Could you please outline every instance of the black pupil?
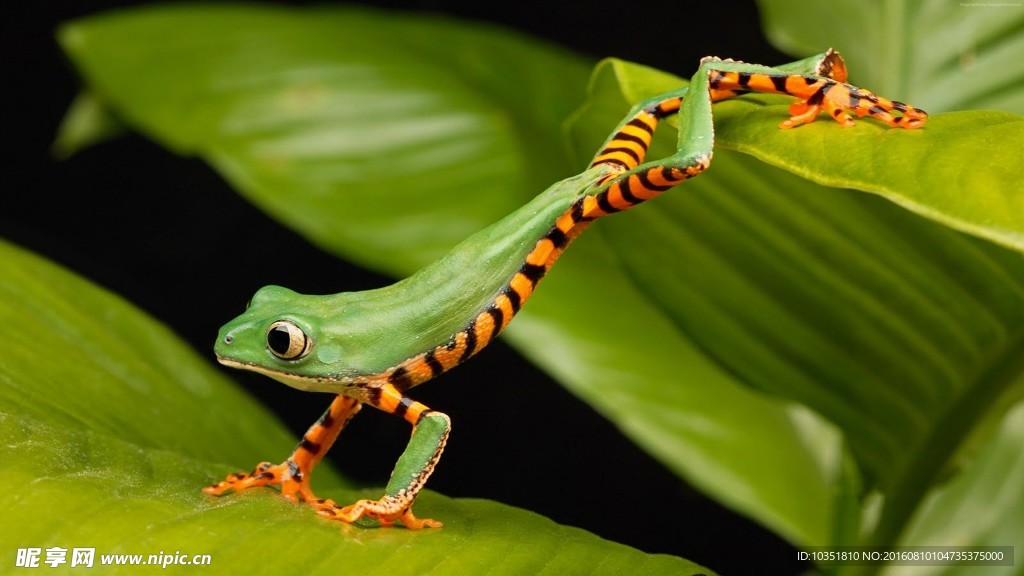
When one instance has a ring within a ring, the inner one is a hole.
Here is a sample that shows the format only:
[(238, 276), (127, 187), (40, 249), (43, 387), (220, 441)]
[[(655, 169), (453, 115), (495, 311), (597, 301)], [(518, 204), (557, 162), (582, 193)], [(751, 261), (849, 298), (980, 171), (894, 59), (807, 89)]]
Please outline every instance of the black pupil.
[(270, 330), (267, 336), (268, 346), (275, 352), (283, 356), (289, 352), (291, 337), (289, 330), (284, 326), (277, 326)]

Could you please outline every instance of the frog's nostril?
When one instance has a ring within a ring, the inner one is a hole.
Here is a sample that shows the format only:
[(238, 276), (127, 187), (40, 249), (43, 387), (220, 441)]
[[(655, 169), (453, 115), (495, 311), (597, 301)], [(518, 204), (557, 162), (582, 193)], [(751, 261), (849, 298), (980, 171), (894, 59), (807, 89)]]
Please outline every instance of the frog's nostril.
[(229, 335), (224, 337), (224, 343), (227, 344), (232, 344), (233, 340), (233, 337)]

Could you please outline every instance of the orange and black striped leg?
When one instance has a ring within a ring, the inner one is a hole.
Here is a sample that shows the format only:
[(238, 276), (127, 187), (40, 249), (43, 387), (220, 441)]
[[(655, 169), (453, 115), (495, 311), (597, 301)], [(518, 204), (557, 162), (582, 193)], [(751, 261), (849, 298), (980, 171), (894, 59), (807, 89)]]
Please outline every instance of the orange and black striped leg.
[(591, 166), (607, 165), (616, 170), (605, 180), (610, 180), (618, 174), (635, 168), (643, 162), (657, 127), (661, 119), (677, 113), (682, 103), (682, 96), (670, 94), (653, 101), (648, 101), (633, 109), (628, 119), (608, 139), (593, 159)]
[[(661, 120), (678, 113), (682, 107), (687, 87), (648, 100), (635, 107), (627, 121), (620, 125), (592, 160), (591, 167), (606, 165), (612, 167), (612, 171), (600, 184), (609, 184), (608, 189), (582, 204), (584, 216), (591, 219), (626, 209), (660, 194), (686, 179), (702, 172), (710, 158), (710, 151), (687, 157), (679, 154), (663, 161), (652, 163), (643, 169), (636, 170), (644, 160), (654, 134)], [(740, 92), (723, 88), (722, 90), (710, 90), (711, 101), (716, 102), (736, 97)]]
[(610, 182), (604, 190), (593, 196), (588, 196), (582, 199), (581, 212), (583, 219), (592, 220), (610, 214), (626, 210), (640, 203), (658, 196), (682, 182), (703, 172), (710, 165), (711, 155), (709, 154), (691, 158), (687, 157), (678, 162), (664, 161), (642, 166), (619, 176)]
[[(606, 141), (591, 163), (592, 167), (604, 164), (613, 167), (614, 173), (604, 181), (610, 181), (623, 172), (634, 169), (643, 162), (660, 120), (678, 113), (689, 90), (685, 87), (646, 100), (634, 106), (630, 111), (626, 119)], [(847, 73), (845, 63), (838, 53), (831, 49), (822, 54), (783, 66), (776, 71), (790, 74), (811, 74), (841, 82), (845, 81)], [(747, 91), (738, 86), (723, 83), (716, 87), (711, 87), (708, 92), (712, 102), (719, 102), (741, 95)], [(709, 62), (733, 62), (713, 59), (705, 59)]]
[(384, 411), (401, 416), (413, 426), (411, 438), (405, 450), (397, 462), (383, 497), (378, 500), (360, 500), (350, 505), (342, 507), (330, 500), (321, 502), (317, 509), (320, 516), (352, 523), (362, 517), (374, 518), (387, 526), (399, 519), (407, 528), (440, 527), (443, 523), (430, 519), (416, 518), (411, 509), (417, 495), (431, 474), (445, 446), (450, 429), (450, 420), (445, 414), (431, 410), (424, 405), (407, 397), (392, 382), (366, 389), (366, 402)]
[[(615, 170), (600, 183), (605, 185), (603, 190), (595, 195), (581, 198), (574, 214), (571, 212), (562, 218), (574, 217), (572, 229), (576, 233), (594, 219), (613, 213), (625, 210), (659, 195), (685, 180), (702, 172), (710, 163), (711, 149), (681, 150), (670, 158), (641, 165), (659, 122), (664, 117), (678, 113), (683, 103), (683, 98), (676, 95), (650, 102), (637, 112), (612, 135), (595, 157), (592, 166), (611, 165)], [(731, 97), (723, 94), (722, 98)]]
[(273, 465), (268, 462), (260, 463), (250, 474), (238, 473), (232, 474), (218, 484), (204, 488), (205, 494), (220, 495), (230, 490), (238, 491), (255, 486), (280, 485), (282, 494), (286, 498), (294, 502), (300, 498), (311, 505), (317, 506), (326, 501), (317, 498), (310, 489), (309, 477), (312, 470), (335, 441), (340, 432), (351, 418), (359, 411), (361, 404), (358, 400), (342, 395), (337, 395), (321, 417), (306, 433), (299, 444), (289, 458), (281, 464)]
[[(744, 92), (766, 92), (792, 95), (800, 99), (791, 109), (793, 117), (781, 124), (784, 129), (812, 121), (822, 108), (845, 126), (854, 123), (849, 112), (859, 116), (870, 115), (892, 126), (914, 129), (922, 126), (928, 114), (907, 104), (881, 98), (868, 91), (843, 83), (847, 69), (838, 54), (830, 50), (824, 54), (779, 68), (772, 68), (713, 58), (705, 58), (688, 87), (657, 96), (638, 105), (629, 119), (618, 128), (595, 158), (594, 165), (611, 165), (615, 170), (601, 183), (605, 186), (596, 194), (584, 197), (577, 208), (579, 215), (577, 227), (604, 215), (624, 210), (657, 196), (683, 181), (699, 174), (707, 168), (712, 157), (714, 135), (712, 104)], [(659, 120), (673, 112), (679, 115), (678, 151), (664, 160), (641, 164)]]
[[(799, 99), (790, 108), (791, 118), (781, 123), (780, 127), (789, 128), (812, 122), (823, 109), (842, 126), (852, 126), (854, 122), (851, 113), (859, 117), (870, 115), (892, 127), (912, 129), (922, 127), (929, 114), (906, 103), (891, 100), (878, 96), (870, 91), (843, 82), (846, 73), (845, 66), (831, 70), (832, 78), (824, 76), (786, 73), (776, 69), (713, 58), (703, 60), (701, 70), (708, 70), (711, 91), (760, 92), (792, 95)], [(838, 54), (831, 52), (839, 61)]]
[[(599, 193), (580, 199), (576, 214), (577, 227), (605, 215), (625, 210), (659, 195), (685, 180), (702, 172), (711, 163), (711, 138), (686, 141), (676, 154), (663, 160), (641, 164), (659, 122), (663, 118), (680, 112), (684, 102), (683, 97), (674, 92), (649, 101), (613, 134), (595, 158), (593, 166), (604, 164), (613, 166), (615, 170), (602, 182), (605, 186)], [(707, 110), (707, 122), (710, 127), (710, 100), (698, 100), (698, 110), (702, 101)], [(697, 130), (692, 126), (684, 126), (681, 119), (680, 131)], [(724, 92), (718, 96), (724, 100), (732, 95)], [(694, 103), (688, 103), (688, 109), (694, 109)]]

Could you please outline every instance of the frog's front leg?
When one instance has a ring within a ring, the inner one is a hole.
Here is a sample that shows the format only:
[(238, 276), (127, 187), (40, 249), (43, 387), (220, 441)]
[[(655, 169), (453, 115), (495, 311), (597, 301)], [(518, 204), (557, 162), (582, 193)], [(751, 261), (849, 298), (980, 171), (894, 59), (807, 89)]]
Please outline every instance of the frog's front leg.
[(229, 475), (225, 480), (203, 489), (206, 494), (221, 495), (231, 490), (238, 491), (255, 486), (280, 485), (282, 494), (286, 499), (295, 502), (300, 498), (312, 506), (321, 506), (326, 500), (318, 499), (313, 493), (310, 486), (310, 475), (312, 470), (335, 441), (339, 433), (353, 416), (359, 411), (361, 404), (358, 400), (339, 394), (320, 418), (306, 433), (292, 454), (283, 463), (275, 465), (265, 462), (258, 464), (251, 474), (237, 473)]
[(361, 500), (343, 507), (330, 500), (324, 501), (316, 508), (321, 516), (352, 523), (362, 517), (375, 518), (386, 526), (399, 519), (407, 528), (439, 527), (443, 524), (437, 520), (416, 518), (411, 509), (414, 500), (432, 472), (442, 453), (450, 430), (450, 420), (447, 415), (432, 410), (424, 405), (405, 396), (392, 384), (388, 383), (378, 387), (367, 388), (366, 401), (373, 406), (385, 411), (402, 417), (413, 426), (411, 438), (405, 450), (397, 462), (383, 496), (378, 500)]

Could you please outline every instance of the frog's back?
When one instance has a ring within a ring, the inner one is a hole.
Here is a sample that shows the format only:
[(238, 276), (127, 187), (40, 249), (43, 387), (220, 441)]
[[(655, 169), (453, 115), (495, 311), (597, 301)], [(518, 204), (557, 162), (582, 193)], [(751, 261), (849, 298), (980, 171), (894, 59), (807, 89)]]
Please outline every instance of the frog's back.
[[(509, 216), (472, 236), (439, 260), (408, 278), (381, 289), (328, 296), (332, 324), (339, 332), (330, 336), (343, 343), (347, 358), (343, 360), (348, 377), (385, 375), (405, 365), (405, 372), (412, 372), (408, 385), (416, 384), (452, 367), (482, 348), (508, 323), (546, 271), (545, 265), (526, 262), (554, 228), (556, 221), (606, 173), (606, 169), (594, 169), (558, 183)], [(406, 365), (407, 361), (417, 358), (421, 361)]]

